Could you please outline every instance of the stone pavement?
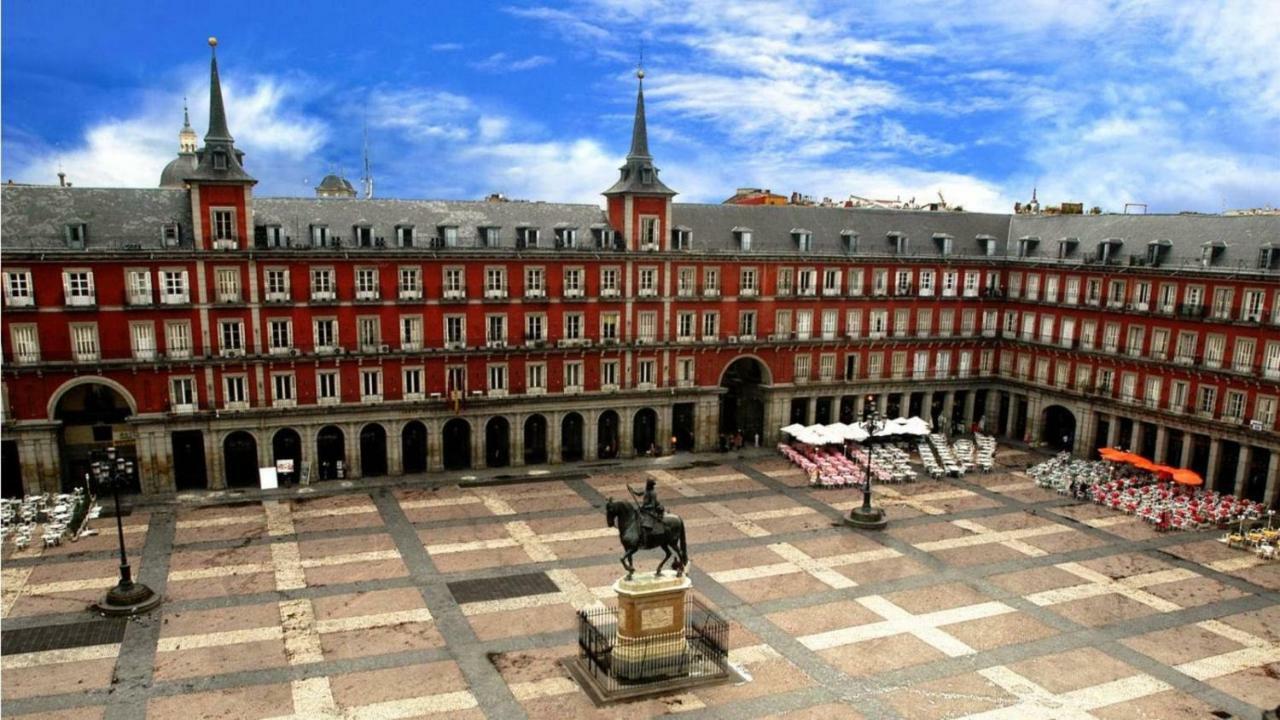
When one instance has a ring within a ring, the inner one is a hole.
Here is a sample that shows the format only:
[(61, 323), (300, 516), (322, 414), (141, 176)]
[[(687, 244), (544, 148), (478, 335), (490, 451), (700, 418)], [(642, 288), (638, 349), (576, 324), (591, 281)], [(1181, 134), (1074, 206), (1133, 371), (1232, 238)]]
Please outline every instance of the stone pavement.
[[(838, 521), (861, 497), (851, 490), (814, 490), (779, 457), (758, 456), (689, 465), (645, 463), (576, 470), (571, 478), (477, 487), (318, 487), (303, 496), (149, 506), (124, 519), (135, 573), (167, 599), (156, 613), (124, 623), (93, 619), (83, 608), (116, 580), (112, 532), (57, 548), (4, 555), (2, 716), (32, 718), (518, 718), (637, 717), (672, 713), (693, 718), (1258, 718), (1262, 707), (1280, 703), (1280, 564), (1265, 565), (1203, 533), (1159, 535), (1132, 517), (1062, 499), (1015, 472), (884, 487), (878, 494), (892, 521), (884, 534), (853, 532)], [(620, 550), (599, 506), (649, 477), (658, 479), (662, 499), (688, 526), (695, 590), (731, 621), (731, 658), (751, 681), (597, 710), (555, 661), (576, 652), (575, 609), (609, 598)]]

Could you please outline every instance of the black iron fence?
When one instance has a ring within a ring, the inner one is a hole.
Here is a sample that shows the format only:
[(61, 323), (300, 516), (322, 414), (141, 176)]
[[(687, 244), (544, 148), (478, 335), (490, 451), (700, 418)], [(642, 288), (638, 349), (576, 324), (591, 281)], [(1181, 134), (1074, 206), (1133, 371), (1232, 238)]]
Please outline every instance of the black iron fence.
[(618, 648), (618, 609), (614, 607), (595, 607), (578, 611), (579, 655), (583, 665), (606, 690), (617, 690), (622, 687), (677, 678), (708, 679), (727, 676), (728, 672), (728, 622), (696, 598), (688, 597), (685, 606), (685, 625), (683, 630), (636, 640), (625, 640), (624, 647)]

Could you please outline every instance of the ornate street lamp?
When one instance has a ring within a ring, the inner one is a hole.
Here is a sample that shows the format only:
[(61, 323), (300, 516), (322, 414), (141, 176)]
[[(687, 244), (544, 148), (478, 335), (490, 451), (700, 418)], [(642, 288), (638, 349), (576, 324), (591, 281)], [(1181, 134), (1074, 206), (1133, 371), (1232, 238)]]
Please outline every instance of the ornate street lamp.
[(884, 429), (886, 422), (875, 406), (872, 396), (868, 396), (863, 415), (863, 424), (868, 436), (864, 442), (867, 458), (865, 475), (866, 483), (863, 493), (862, 506), (852, 509), (845, 521), (850, 526), (861, 529), (879, 530), (887, 527), (887, 519), (882, 508), (872, 508), (871, 444), (883, 441), (877, 434)]
[(90, 470), (99, 487), (110, 490), (114, 497), (120, 553), (120, 578), (118, 584), (108, 591), (104, 600), (92, 606), (94, 610), (105, 615), (131, 615), (151, 610), (160, 604), (162, 598), (143, 583), (133, 582), (130, 564), (127, 558), (120, 507), (119, 493), (133, 475), (135, 467), (133, 462), (117, 455), (115, 447), (110, 447), (104, 452), (94, 452)]

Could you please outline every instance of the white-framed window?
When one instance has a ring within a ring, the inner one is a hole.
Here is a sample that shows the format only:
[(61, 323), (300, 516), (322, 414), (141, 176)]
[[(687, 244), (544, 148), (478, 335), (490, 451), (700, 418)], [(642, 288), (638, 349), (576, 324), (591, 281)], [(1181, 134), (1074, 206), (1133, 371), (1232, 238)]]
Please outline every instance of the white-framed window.
[(395, 230), (398, 247), (405, 248), (413, 247), (415, 244), (415, 228), (411, 225), (396, 225)]
[(67, 306), (91, 306), (95, 304), (96, 298), (93, 274), (91, 270), (85, 269), (74, 269), (63, 271), (64, 294)]
[(507, 297), (507, 276), (505, 267), (487, 267), (485, 270), (485, 298), (503, 298)]
[(740, 275), (739, 296), (754, 296), (758, 294), (758, 270), (753, 267), (741, 268)]
[(359, 316), (357, 320), (357, 341), (361, 352), (377, 352), (381, 349), (382, 339), (379, 316)]
[(219, 324), (220, 352), (225, 357), (243, 356), (245, 349), (243, 327), (243, 321), (237, 320), (221, 320)]
[(656, 371), (656, 361), (652, 359), (640, 359), (637, 364), (637, 383), (640, 388), (650, 388), (655, 385)]
[(460, 238), (457, 226), (440, 226), (437, 228), (442, 246), (449, 248), (458, 247), (460, 244)]
[(466, 341), (466, 332), (465, 321), (466, 319), (464, 315), (446, 315), (444, 318), (444, 325), (445, 335), (444, 339), (446, 349), (457, 349), (465, 347)]
[(567, 361), (563, 364), (564, 384), (564, 392), (569, 393), (582, 393), (583, 367), (582, 361)]
[(938, 335), (942, 337), (951, 337), (954, 330), (954, 310), (950, 309), (945, 309), (939, 312), (938, 329)]
[(564, 332), (564, 339), (572, 341), (579, 341), (584, 339), (583, 332), (583, 314), (579, 313), (566, 313), (563, 318)]
[(360, 267), (356, 269), (356, 300), (375, 300), (379, 298), (378, 268), (369, 267)]
[(31, 271), (23, 269), (24, 270), (5, 270), (4, 275), (4, 289), (6, 305), (10, 307), (30, 307), (34, 305), (34, 291)]
[(655, 343), (657, 336), (657, 313), (653, 311), (642, 311), (637, 314), (638, 321), (637, 340), (642, 343)]
[(244, 374), (223, 375), (223, 407), (231, 410), (248, 408), (247, 379)]
[(401, 390), (404, 400), (421, 400), (424, 395), (422, 392), (422, 368), (404, 368), (401, 372)]
[(336, 299), (336, 290), (334, 280), (334, 269), (327, 268), (311, 268), (310, 272), (311, 280), (311, 301), (331, 301)]
[(621, 296), (620, 273), (619, 267), (605, 267), (600, 269), (600, 297), (607, 298), (615, 298)]
[(405, 351), (418, 351), (423, 349), (424, 332), (423, 327), (423, 318), (419, 315), (406, 315), (400, 317), (400, 326), (399, 339), (401, 349)]
[(215, 290), (217, 303), (239, 303), (241, 299), (241, 284), (240, 269), (236, 267), (217, 267), (215, 271)]
[(916, 314), (916, 333), (917, 337), (929, 337), (932, 331), (932, 309), (919, 309)]
[(809, 379), (810, 375), (811, 356), (808, 354), (797, 354), (794, 358), (794, 381), (798, 383), (805, 382)]
[(318, 370), (316, 375), (317, 395), (317, 400), (319, 404), (337, 404), (340, 400), (339, 372), (332, 370)]
[(172, 377), (170, 381), (170, 401), (173, 412), (193, 412), (198, 403), (195, 381), (193, 377)]
[(615, 312), (606, 312), (600, 314), (600, 338), (605, 341), (617, 341), (619, 338), (619, 332), (620, 326), (619, 313)]
[(151, 275), (150, 271), (146, 269), (126, 270), (126, 303), (132, 306), (144, 306), (153, 304)]
[(719, 332), (719, 315), (717, 311), (704, 311), (702, 314), (702, 337), (704, 341), (715, 341), (719, 339), (718, 330)]
[(862, 335), (862, 310), (858, 309), (851, 309), (846, 312), (846, 319), (845, 323), (846, 331), (846, 335), (851, 339), (859, 339)]
[(677, 295), (681, 297), (693, 297), (696, 293), (696, 269), (692, 267), (680, 267), (677, 271)]
[(834, 310), (823, 310), (821, 316), (821, 335), (824, 340), (828, 340), (835, 339), (837, 333), (838, 319), (838, 311)]
[(36, 324), (12, 324), (10, 328), (12, 359), (15, 364), (30, 364), (39, 362), (40, 354), (37, 328)]
[(273, 354), (287, 354), (293, 346), (292, 320), (287, 318), (280, 319), (267, 319), (268, 344), (269, 352)]
[(813, 312), (810, 310), (799, 310), (795, 312), (796, 339), (803, 340), (807, 340), (812, 337), (813, 329)]
[(639, 291), (638, 293), (640, 297), (657, 297), (657, 268), (653, 267), (641, 267), (639, 270)]
[(215, 248), (220, 243), (235, 243), (237, 239), (236, 212), (234, 208), (216, 208), (210, 208), (211, 218), (211, 226)]
[(856, 353), (849, 353), (845, 355), (844, 376), (844, 381), (853, 381), (859, 378), (859, 355)]
[(547, 375), (546, 364), (541, 362), (526, 363), (526, 392), (529, 394), (542, 394), (546, 392), (547, 388)]
[(337, 320), (333, 318), (315, 318), (312, 325), (313, 329), (313, 341), (315, 353), (329, 353), (335, 351), (338, 346), (338, 337)]
[(417, 300), (422, 298), (422, 279), (421, 268), (414, 266), (401, 266), (398, 270), (398, 297), (402, 300)]
[(676, 379), (678, 387), (690, 387), (696, 382), (696, 368), (694, 358), (686, 357), (679, 357), (676, 362)]
[(679, 311), (677, 314), (677, 342), (688, 342), (693, 340), (695, 333), (695, 313), (691, 311)]
[(380, 401), (382, 398), (382, 371), (379, 369), (360, 369), (361, 395), (362, 401), (368, 402), (373, 401)]
[(161, 304), (186, 304), (190, 302), (188, 278), (188, 271), (184, 269), (178, 270), (160, 270), (161, 288)]
[(656, 250), (658, 247), (658, 242), (660, 235), (660, 222), (658, 216), (640, 216), (639, 220), (640, 224), (640, 236), (641, 250)]
[(817, 296), (817, 274), (816, 269), (810, 268), (801, 268), (797, 274), (797, 286), (796, 291), (798, 296), (805, 297)]
[(738, 246), (741, 252), (747, 252), (751, 250), (753, 238), (753, 232), (748, 229), (740, 229), (735, 231)]
[(978, 271), (966, 271), (963, 278), (963, 293), (964, 297), (977, 297), (979, 293), (979, 289), (980, 275)]
[(1261, 322), (1264, 311), (1265, 294), (1263, 290), (1251, 289), (1243, 291), (1240, 312), (1240, 319), (1245, 322)]
[(153, 321), (136, 321), (130, 323), (130, 338), (133, 357), (138, 360), (148, 361), (156, 358), (156, 346), (155, 327)]
[(546, 296), (545, 275), (544, 267), (526, 267), (524, 274), (524, 297), (529, 298), (541, 298)]
[(584, 296), (585, 292), (583, 285), (583, 272), (582, 268), (576, 267), (564, 269), (563, 279), (564, 285), (564, 297), (569, 298), (580, 298)]
[(741, 340), (751, 341), (755, 339), (757, 328), (757, 315), (755, 310), (748, 310), (739, 312), (738, 322), (739, 336)]
[(520, 226), (515, 229), (516, 237), (516, 245), (517, 249), (524, 249), (537, 248), (539, 244), (540, 229), (535, 227)]
[(1262, 370), (1263, 376), (1268, 379), (1280, 379), (1280, 341), (1275, 342), (1268, 342), (1265, 347)]
[(1225, 352), (1225, 336), (1220, 334), (1211, 334), (1206, 336), (1203, 361), (1204, 366), (1211, 368), (1221, 368)]
[(1217, 388), (1213, 386), (1201, 385), (1198, 391), (1196, 405), (1197, 412), (1207, 415), (1213, 415), (1216, 410), (1217, 400)]
[(171, 320), (165, 322), (165, 336), (166, 356), (171, 359), (185, 359), (191, 357), (193, 346), (191, 327), (189, 320)]
[(295, 390), (295, 378), (293, 372), (272, 373), (272, 399), (274, 407), (291, 407), (296, 403)]
[(859, 297), (863, 295), (864, 272), (861, 268), (855, 268), (848, 271), (847, 285), (848, 289), (848, 294), (852, 297)]
[(463, 268), (459, 267), (447, 267), (443, 269), (443, 297), (446, 299), (460, 299), (466, 297), (465, 284), (465, 277)]
[(507, 340), (507, 319), (505, 314), (488, 314), (485, 319), (486, 321), (486, 347), (505, 347)]
[(528, 343), (538, 343), (545, 342), (546, 338), (546, 316), (542, 313), (527, 313), (524, 319), (524, 340)]
[(500, 394), (505, 394), (508, 389), (508, 366), (504, 363), (497, 363), (487, 365), (488, 385), (489, 394), (493, 395)]
[(270, 302), (289, 302), (290, 297), (289, 273), (287, 268), (275, 267), (269, 267), (264, 270), (265, 284), (265, 301)]
[(835, 378), (835, 354), (822, 354), (819, 358), (819, 380), (825, 382), (832, 382)]
[(311, 239), (313, 247), (326, 247), (330, 245), (328, 227), (325, 225), (310, 225), (310, 231)]
[(561, 248), (572, 249), (577, 247), (577, 228), (571, 227), (560, 227), (554, 229), (555, 241), (556, 247)]
[(708, 267), (703, 269), (703, 296), (714, 297), (720, 295), (719, 276), (719, 269)]
[(780, 296), (789, 296), (793, 294), (794, 290), (794, 268), (778, 268), (776, 276), (776, 294)]
[(619, 363), (615, 360), (603, 360), (600, 364), (600, 381), (602, 390), (614, 390), (618, 388), (619, 384)]
[(467, 367), (463, 365), (448, 365), (446, 368), (446, 390), (449, 397), (459, 397), (466, 394), (468, 383)]
[(934, 284), (935, 275), (933, 270), (921, 270), (919, 274), (919, 295), (923, 297), (933, 296), (935, 291)]
[(97, 323), (75, 323), (70, 326), (72, 357), (77, 362), (95, 362), (100, 359), (100, 355)]
[(839, 269), (829, 268), (823, 270), (823, 277), (822, 294), (825, 296), (838, 296), (841, 292), (841, 273)]

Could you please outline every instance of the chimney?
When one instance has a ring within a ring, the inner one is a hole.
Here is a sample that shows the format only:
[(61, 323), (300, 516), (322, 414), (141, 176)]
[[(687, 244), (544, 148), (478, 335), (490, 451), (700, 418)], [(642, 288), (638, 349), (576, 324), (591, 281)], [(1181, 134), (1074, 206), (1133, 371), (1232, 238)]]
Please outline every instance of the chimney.
[(66, 181), (66, 172), (60, 171), (56, 174), (59, 179), (59, 187), (67, 187), (68, 183)]

